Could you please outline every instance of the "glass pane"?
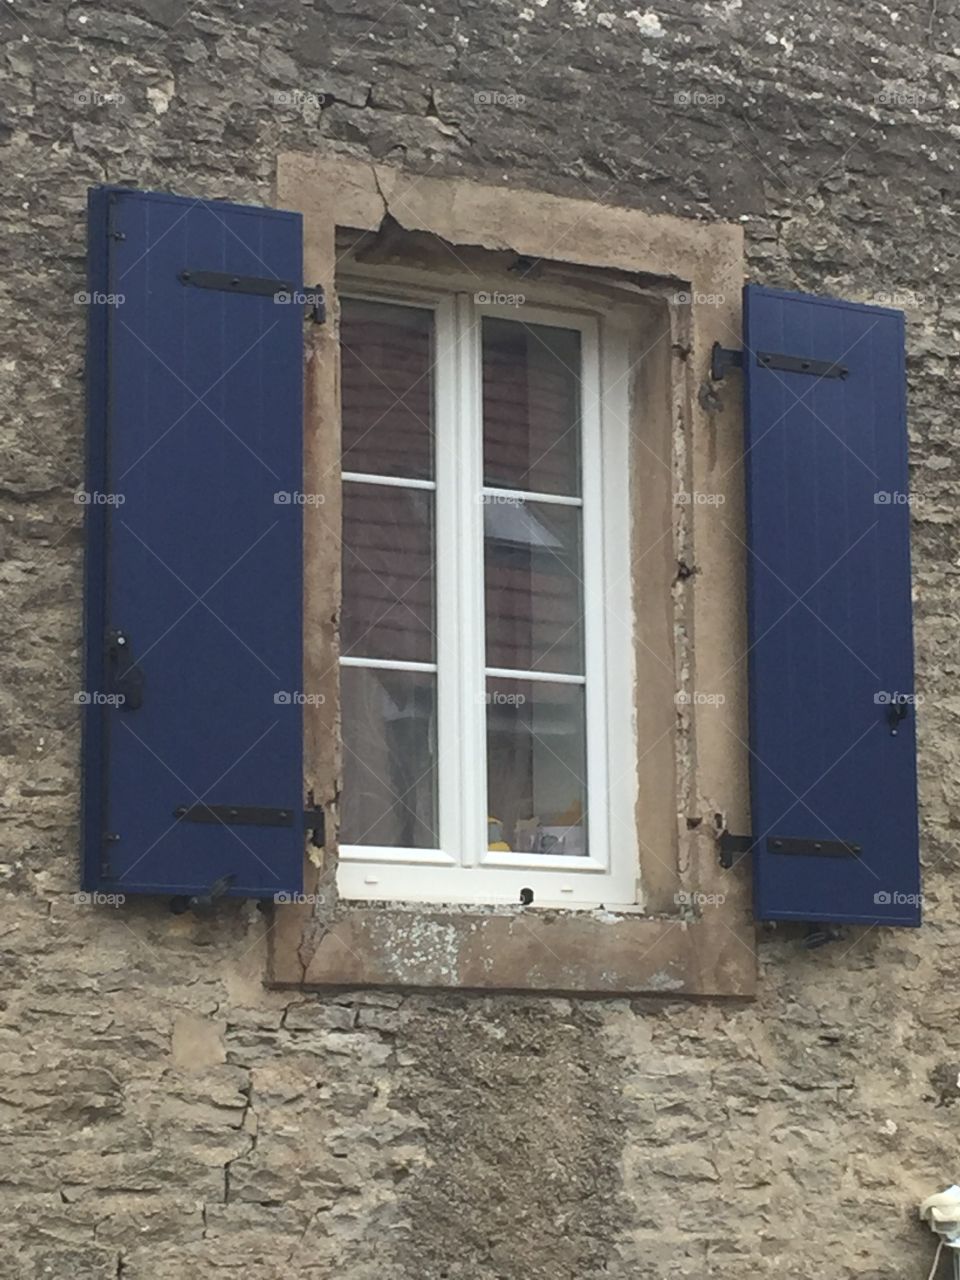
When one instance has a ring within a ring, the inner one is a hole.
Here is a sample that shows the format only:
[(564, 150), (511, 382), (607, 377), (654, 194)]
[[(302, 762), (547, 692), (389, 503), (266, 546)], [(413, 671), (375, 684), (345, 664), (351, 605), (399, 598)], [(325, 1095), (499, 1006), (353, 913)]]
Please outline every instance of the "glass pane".
[(586, 745), (583, 685), (490, 678), (487, 687), (488, 848), (549, 855), (584, 856), (587, 852), (586, 825)]
[(434, 661), (434, 586), (433, 492), (361, 482), (346, 482), (343, 487), (343, 596), (341, 630), (343, 655), (411, 661)]
[(486, 666), (518, 670), (531, 670), (583, 674), (583, 623), (581, 549), (581, 508), (486, 495), (484, 499), (486, 615)]
[(341, 843), (412, 848), (438, 848), (437, 811), (436, 676), (428, 673), (341, 667), (343, 774)]
[(348, 299), (342, 299), (340, 327), (342, 416), (342, 468), (348, 471), (413, 478), (433, 478), (432, 420), (433, 313), (429, 310)]
[(580, 334), (576, 331), (487, 317), (483, 318), (483, 378), (484, 482), (487, 486), (575, 496), (580, 494)]

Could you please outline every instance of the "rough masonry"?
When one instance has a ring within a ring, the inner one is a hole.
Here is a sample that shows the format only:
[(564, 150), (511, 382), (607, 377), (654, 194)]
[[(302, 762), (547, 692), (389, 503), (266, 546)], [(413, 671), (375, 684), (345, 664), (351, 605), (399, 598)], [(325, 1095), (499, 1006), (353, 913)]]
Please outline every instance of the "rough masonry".
[[(626, 0), (316, 0), (11, 1), (2, 7), (0, 361), (3, 376), (2, 893), (0, 916), (0, 1276), (5, 1280), (345, 1277), (349, 1280), (680, 1280), (900, 1280), (928, 1274), (933, 1248), (915, 1202), (955, 1179), (960, 1097), (956, 836), (960, 820), (956, 375), (960, 321), (956, 152), (960, 102), (960, 12), (935, 0), (851, 6), (836, 0), (665, 0), (648, 9)], [(366, 991), (306, 996), (263, 989), (266, 914), (233, 905), (212, 920), (172, 916), (161, 902), (97, 908), (77, 901), (82, 530), (83, 386), (84, 189), (105, 181), (269, 203), (278, 152), (323, 146), (433, 174), (470, 176), (706, 220), (743, 220), (754, 280), (903, 306), (908, 311), (921, 782), (927, 923), (920, 933), (863, 931), (814, 953), (788, 928), (760, 934), (761, 990), (756, 1001), (590, 1000)]]

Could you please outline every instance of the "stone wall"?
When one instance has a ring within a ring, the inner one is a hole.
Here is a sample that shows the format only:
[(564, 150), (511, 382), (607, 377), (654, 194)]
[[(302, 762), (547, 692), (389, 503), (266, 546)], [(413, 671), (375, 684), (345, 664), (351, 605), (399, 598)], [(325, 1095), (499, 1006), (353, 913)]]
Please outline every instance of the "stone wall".
[[(595, 1276), (744, 1280), (923, 1280), (933, 1244), (913, 1219), (916, 1200), (954, 1180), (960, 1061), (954, 833), (960, 821), (958, 600), (954, 355), (960, 323), (956, 164), (960, 16), (946, 3), (851, 6), (836, 0), (668, 0), (648, 10), (617, 0), (433, 0), (217, 3), (213, 0), (16, 0), (3, 6), (1, 361), (3, 380), (2, 861), (0, 1083), (0, 1273), (3, 1278), (342, 1277), (352, 1280), (581, 1280)], [(812, 954), (789, 929), (760, 934), (761, 994), (755, 1002), (596, 1001), (375, 992), (293, 997), (262, 988), (267, 915), (238, 904), (211, 920), (172, 916), (160, 902), (98, 908), (76, 901), (81, 607), (83, 386), (84, 189), (102, 180), (269, 203), (277, 152), (323, 146), (405, 164), (419, 173), (460, 174), (699, 218), (744, 220), (754, 280), (904, 305), (909, 315), (914, 542), (927, 924), (920, 933), (861, 931)]]

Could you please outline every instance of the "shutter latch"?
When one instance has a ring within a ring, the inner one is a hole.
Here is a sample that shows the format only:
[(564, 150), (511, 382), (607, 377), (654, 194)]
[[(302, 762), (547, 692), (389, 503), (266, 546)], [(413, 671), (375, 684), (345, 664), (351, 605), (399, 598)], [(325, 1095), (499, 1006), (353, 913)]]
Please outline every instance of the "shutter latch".
[(897, 736), (900, 724), (909, 714), (909, 706), (910, 700), (908, 695), (896, 694), (891, 698), (887, 713), (887, 718), (890, 729), (891, 736)]
[(110, 692), (116, 697), (118, 707), (125, 711), (137, 710), (142, 706), (143, 700), (144, 675), (140, 667), (136, 666), (132, 653), (129, 635), (121, 630), (112, 630), (107, 633), (106, 646)]

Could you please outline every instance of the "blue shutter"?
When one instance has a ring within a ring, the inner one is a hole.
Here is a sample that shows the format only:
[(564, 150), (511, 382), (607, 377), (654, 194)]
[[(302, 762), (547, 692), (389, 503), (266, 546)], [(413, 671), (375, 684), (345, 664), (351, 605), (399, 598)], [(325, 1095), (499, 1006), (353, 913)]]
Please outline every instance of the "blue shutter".
[(749, 286), (745, 289), (743, 366), (746, 398), (751, 779), (756, 915), (759, 919), (918, 925), (920, 913), (909, 541), (908, 471), (903, 314), (888, 309)]
[(301, 889), (304, 839), (301, 703), (302, 639), (301, 507), (296, 500), (302, 477), (302, 308), (273, 296), (302, 286), (300, 217), (289, 212), (103, 187), (89, 197), (89, 280), (86, 678), (84, 718), (84, 887), (107, 892), (268, 897)]

